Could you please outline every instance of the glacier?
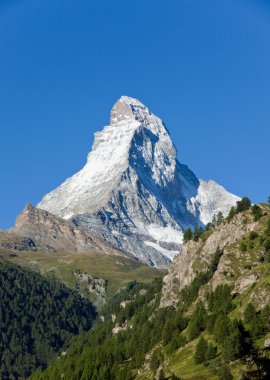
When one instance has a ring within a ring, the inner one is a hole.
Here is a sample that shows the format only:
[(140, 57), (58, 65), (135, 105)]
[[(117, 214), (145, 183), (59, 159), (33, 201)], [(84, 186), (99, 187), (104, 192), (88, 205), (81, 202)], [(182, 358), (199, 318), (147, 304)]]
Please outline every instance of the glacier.
[(178, 161), (176, 149), (164, 122), (138, 100), (127, 96), (122, 96), (111, 109), (110, 125), (104, 127), (103, 131), (95, 133), (93, 148), (88, 155), (86, 164), (81, 170), (45, 196), (37, 206), (58, 216), (70, 220), (76, 225), (90, 230), (98, 236), (124, 251), (131, 253), (139, 259), (154, 267), (166, 267), (181, 248), (184, 230), (189, 227), (202, 226), (211, 221), (214, 215), (221, 211), (225, 216), (239, 199), (212, 180), (207, 181), (201, 180), (185, 165)]

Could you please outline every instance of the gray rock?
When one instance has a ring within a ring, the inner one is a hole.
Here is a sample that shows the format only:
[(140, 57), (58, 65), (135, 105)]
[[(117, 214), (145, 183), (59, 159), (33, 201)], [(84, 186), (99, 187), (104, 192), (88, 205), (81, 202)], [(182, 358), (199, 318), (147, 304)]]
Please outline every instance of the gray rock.
[(201, 181), (187, 166), (179, 162), (176, 157), (176, 149), (163, 122), (138, 100), (123, 95), (116, 103), (111, 110), (110, 126), (106, 126), (102, 131), (95, 134), (94, 144), (84, 168), (42, 199), (38, 207), (66, 219), (71, 219), (77, 225), (94, 232), (97, 236), (102, 237), (116, 247), (131, 253), (148, 264), (160, 267), (166, 266), (181, 248), (183, 232), (187, 227), (201, 226), (211, 221), (214, 215), (220, 211), (226, 214), (239, 198), (231, 194), (213, 181)]

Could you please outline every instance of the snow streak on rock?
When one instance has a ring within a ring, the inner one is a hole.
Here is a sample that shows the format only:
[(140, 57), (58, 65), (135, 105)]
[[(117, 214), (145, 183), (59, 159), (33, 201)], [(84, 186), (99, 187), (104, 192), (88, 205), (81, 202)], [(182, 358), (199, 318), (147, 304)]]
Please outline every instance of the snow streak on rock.
[(38, 207), (67, 219), (71, 219), (77, 225), (91, 230), (99, 236), (121, 249), (129, 252), (151, 265), (160, 267), (166, 266), (181, 247), (183, 232), (187, 227), (193, 228), (197, 225), (202, 225), (212, 220), (213, 216), (220, 210), (226, 215), (230, 208), (239, 199), (212, 181), (200, 181), (191, 170), (176, 159), (176, 149), (163, 122), (138, 100), (123, 95), (114, 106), (111, 112), (110, 125), (105, 127), (102, 131), (95, 134), (94, 144), (83, 169), (67, 180), (59, 187), (45, 196)]

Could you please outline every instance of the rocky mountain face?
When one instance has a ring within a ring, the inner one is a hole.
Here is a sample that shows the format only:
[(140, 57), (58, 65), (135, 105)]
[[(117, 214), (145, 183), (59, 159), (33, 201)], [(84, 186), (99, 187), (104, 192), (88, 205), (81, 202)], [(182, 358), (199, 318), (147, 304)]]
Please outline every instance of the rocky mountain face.
[(214, 290), (218, 285), (227, 284), (231, 286), (233, 294), (238, 295), (245, 292), (247, 298), (256, 303), (258, 308), (262, 308), (266, 303), (270, 301), (270, 296), (266, 289), (266, 278), (268, 282), (269, 270), (269, 264), (264, 264), (267, 251), (262, 243), (262, 239), (270, 214), (270, 210), (268, 206), (260, 206), (263, 214), (262, 218), (256, 221), (254, 219), (251, 210), (237, 214), (230, 222), (226, 221), (206, 232), (202, 236), (198, 241), (192, 240), (184, 244), (181, 254), (177, 255), (169, 268), (169, 273), (163, 278), (163, 286), (161, 302), (161, 307), (164, 307), (177, 304), (180, 298), (181, 290), (190, 285), (195, 278), (200, 274), (208, 271), (215, 254), (218, 250), (221, 254), (212, 277), (206, 286), (208, 290)]
[[(128, 256), (128, 254), (117, 249), (84, 229), (76, 227), (73, 223), (56, 216), (46, 211), (38, 209), (33, 206), (28, 204), (22, 212), (17, 218), (15, 227), (11, 228), (8, 235), (9, 239), (13, 236), (28, 237), (21, 241), (30, 241), (31, 250), (40, 250), (52, 252), (58, 251), (60, 252), (85, 253), (89, 252), (94, 253), (119, 255), (124, 256)], [(25, 244), (23, 248), (27, 248)]]
[(167, 266), (173, 257), (179, 252), (182, 242), (183, 231), (188, 227), (201, 226), (211, 221), (214, 215), (220, 211), (226, 215), (231, 207), (239, 199), (213, 181), (200, 181), (191, 170), (177, 160), (175, 147), (164, 123), (139, 101), (123, 95), (112, 108), (109, 126), (104, 127), (102, 131), (95, 134), (94, 144), (83, 169), (67, 180), (60, 186), (45, 196), (37, 207), (70, 221), (75, 225), (83, 228), (106, 240), (117, 248), (129, 252), (150, 265), (160, 267)]
[(0, 250), (8, 250), (29, 251), (37, 251), (38, 249), (34, 241), (28, 237), (16, 236), (18, 235), (8, 233), (4, 231), (0, 231)]

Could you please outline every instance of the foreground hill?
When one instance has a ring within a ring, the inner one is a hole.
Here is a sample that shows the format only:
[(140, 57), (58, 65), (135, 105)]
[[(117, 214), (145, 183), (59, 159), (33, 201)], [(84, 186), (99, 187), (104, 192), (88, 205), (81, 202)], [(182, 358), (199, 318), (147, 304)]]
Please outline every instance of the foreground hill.
[(70, 341), (71, 337), (85, 330), (89, 330), (96, 316), (95, 308), (77, 293), (52, 279), (45, 278), (38, 274), (1, 260), (0, 265), (0, 320), (1, 324), (0, 333), (0, 378), (4, 380), (17, 379), (22, 379), (26, 377), (37, 367), (45, 367), (49, 360), (55, 357), (56, 353)]
[(226, 220), (221, 220), (210, 226), (207, 231), (186, 243), (182, 252), (176, 259), (163, 284), (159, 281), (146, 285), (135, 284), (119, 294), (104, 310), (104, 322), (100, 321), (84, 338), (78, 337), (68, 350), (66, 356), (51, 363), (45, 372), (38, 371), (32, 375), (30, 379), (54, 379), (62, 377), (72, 380), (87, 379), (154, 379), (182, 379), (191, 380), (268, 379), (270, 371), (270, 309), (269, 305), (270, 273), (270, 208), (266, 205), (252, 206), (248, 202), (239, 203), (236, 209), (232, 210)]

